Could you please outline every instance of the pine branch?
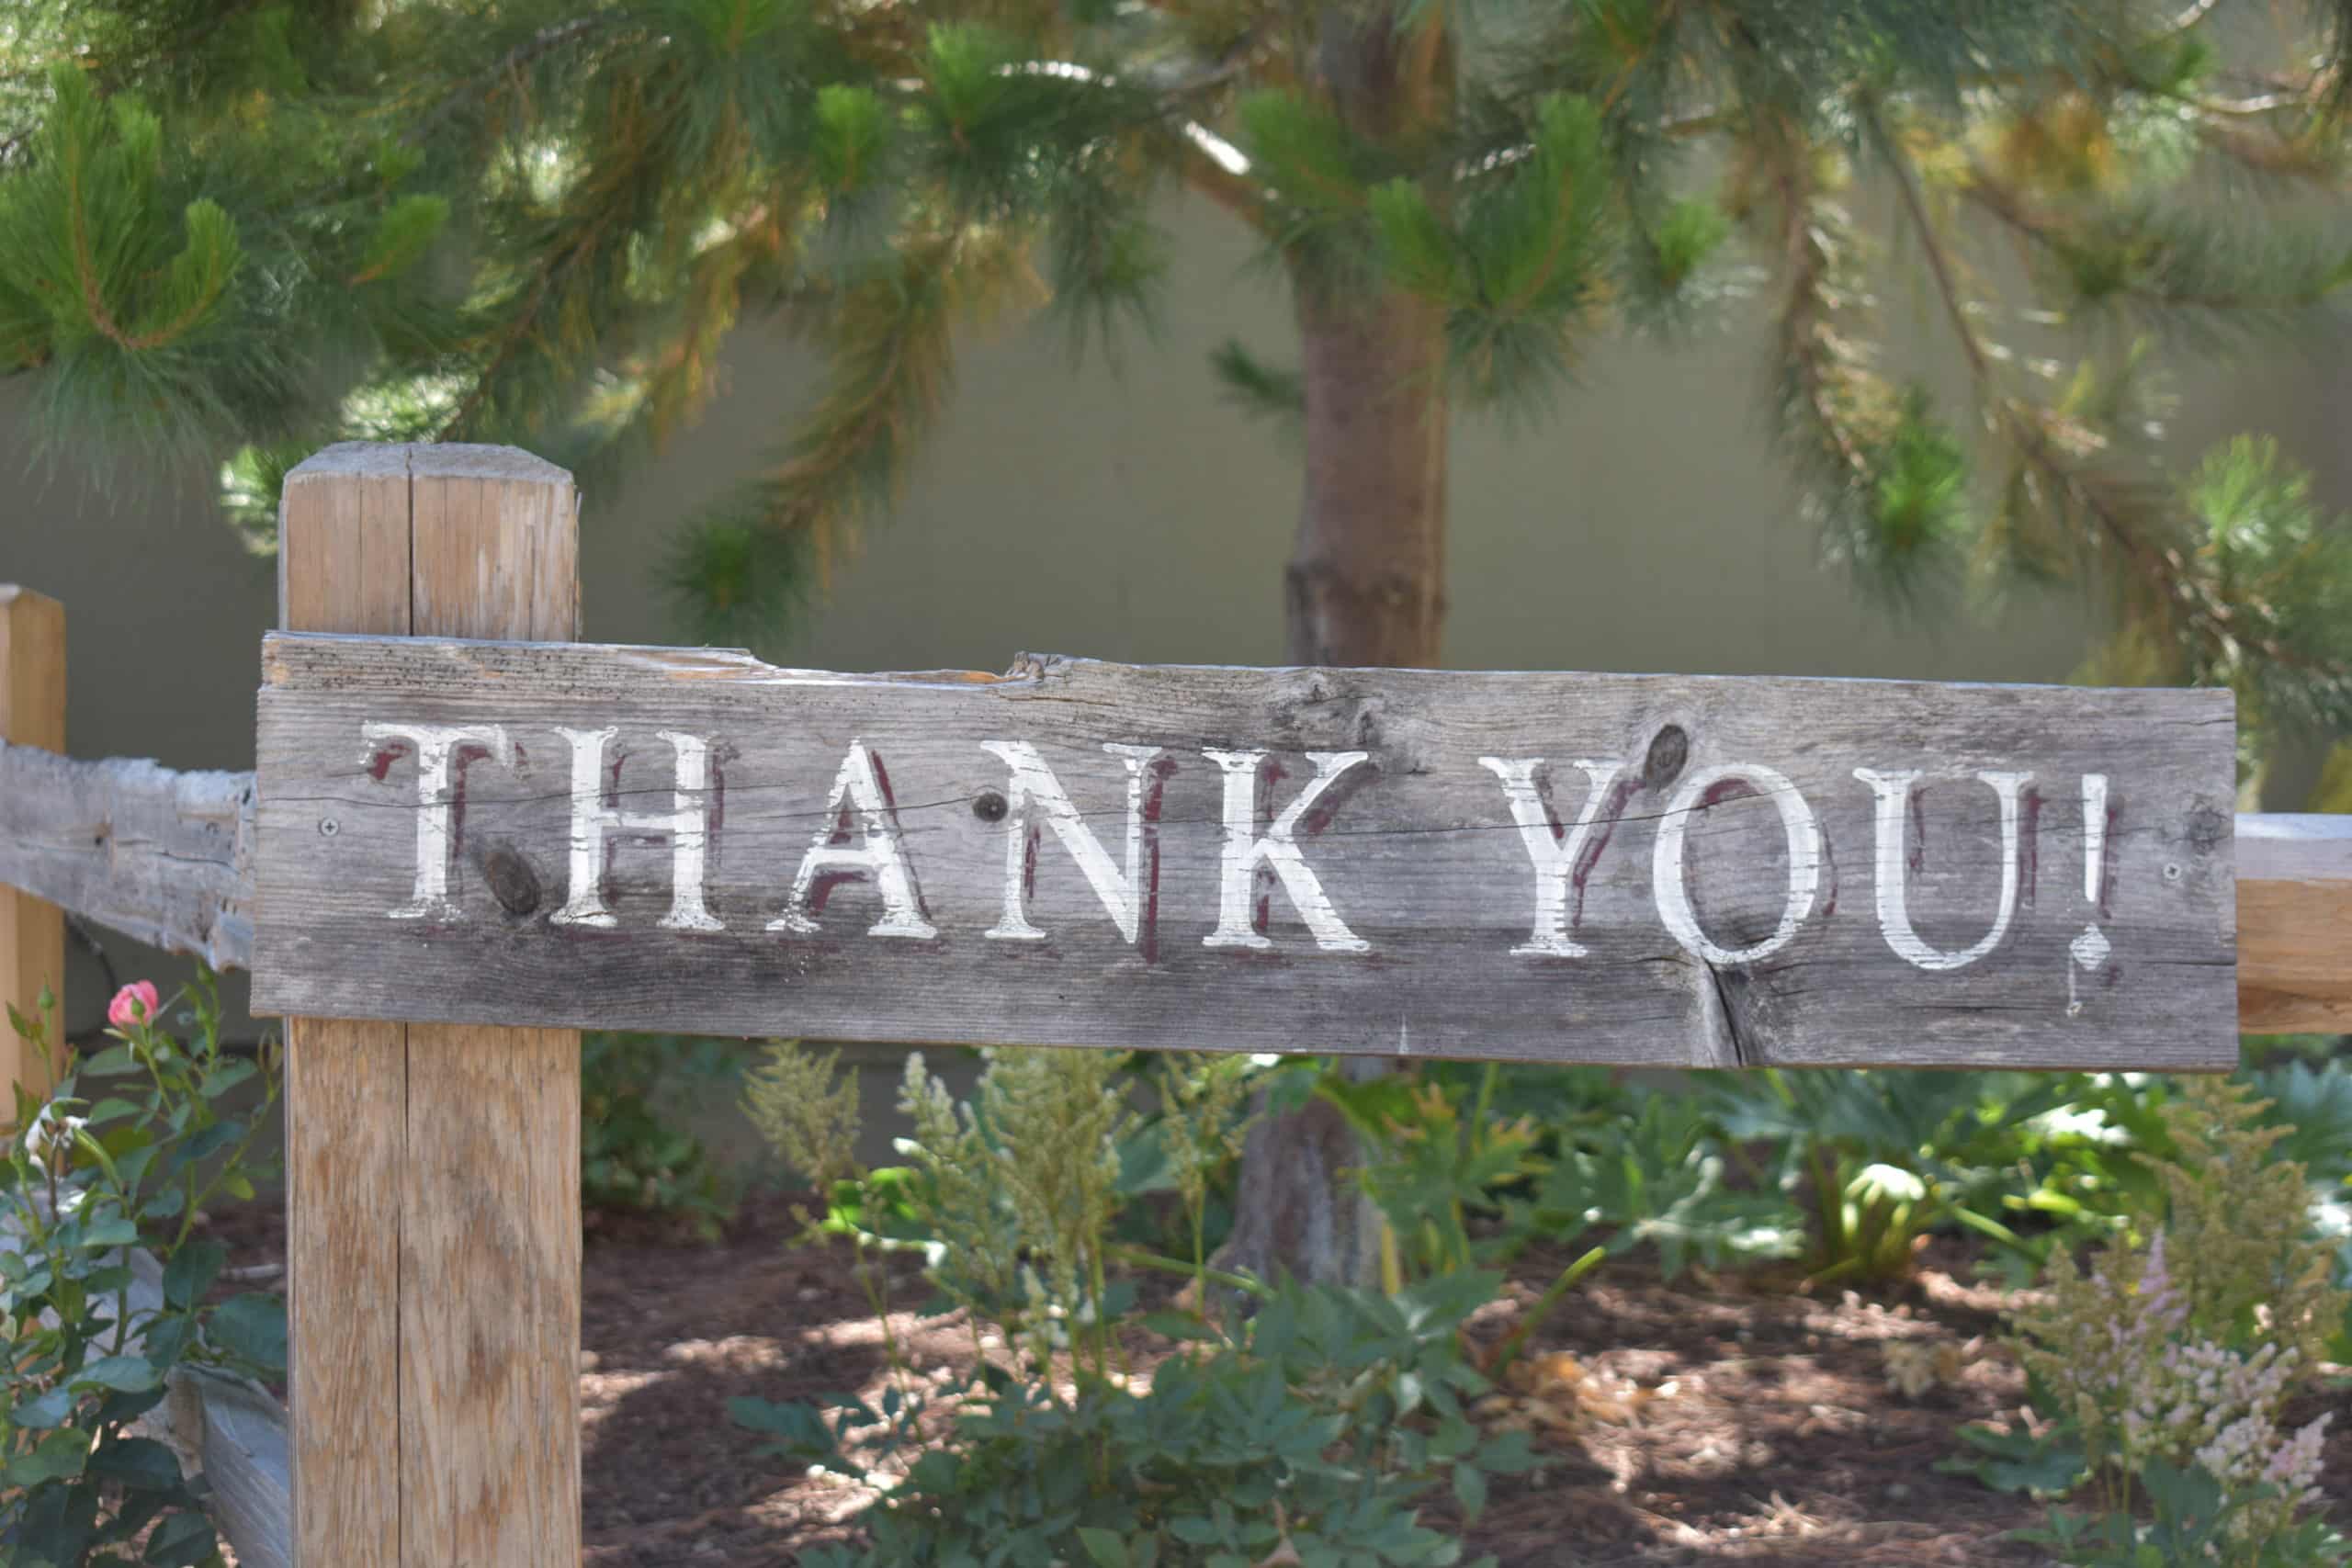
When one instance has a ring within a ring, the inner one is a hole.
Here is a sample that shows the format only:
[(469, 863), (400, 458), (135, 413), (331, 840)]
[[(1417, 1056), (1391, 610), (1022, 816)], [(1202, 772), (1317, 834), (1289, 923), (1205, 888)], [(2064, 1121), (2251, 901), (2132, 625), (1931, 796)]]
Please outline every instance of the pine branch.
[(890, 265), (844, 291), (830, 311), (832, 368), (826, 391), (803, 421), (786, 457), (758, 481), (759, 507), (770, 525), (808, 538), (820, 582), (827, 581), (847, 522), (861, 509), (896, 493), (921, 434), (937, 414), (952, 378), (951, 324), (957, 314), (984, 319), (1015, 288), (1034, 286), (1016, 241), (949, 225), (928, 237), (903, 243)]
[(2072, 220), (2042, 208), (1978, 162), (1972, 162), (1958, 189), (1962, 199), (2024, 241), (2031, 255), (2053, 266), (2080, 306), (2091, 309), (2128, 300), (2165, 313), (2200, 312), (2210, 321), (2252, 325), (2312, 308), (2344, 283), (2351, 270), (2331, 223), (2298, 230), (2282, 219), (2269, 231), (2254, 230), (2242, 220), (2135, 205)]
[(1874, 107), (1864, 102), (1858, 116), (1886, 164), (1915, 233), (1923, 249), (1939, 299), (1974, 376), (1981, 382), (1990, 376), (1989, 354), (1974, 327), (1958, 285), (1953, 263), (1923, 201), (1915, 169), (1907, 154), (1889, 135)]
[[(2178, 618), (2188, 635), (2205, 645), (2243, 647), (2267, 663), (2315, 679), (2343, 679), (2344, 672), (2315, 666), (2297, 650), (2252, 626), (2200, 579), (2179, 547), (2147, 537), (2145, 524), (2110, 482), (2064, 457), (2053, 436), (2052, 414), (2015, 397), (1993, 393), (1991, 357), (1969, 314), (1943, 240), (1917, 190), (1916, 174), (1903, 150), (1872, 118), (1873, 139), (1895, 180), (1914, 236), (1924, 251), (1940, 299), (1982, 391), (1988, 396), (1996, 428), (2049, 487), (2064, 499), (2062, 513), (2090, 519), (2097, 536), (2136, 580), (2143, 602), (2153, 613)], [(2075, 444), (2092, 451), (2105, 447), (2105, 438), (2079, 425), (2074, 433)]]
[(558, 284), (595, 252), (611, 220), (609, 213), (601, 213), (591, 220), (546, 265), (538, 268), (523, 306), (506, 319), (493, 335), (487, 360), (472, 372), (468, 391), (435, 429), (435, 441), (459, 439), (472, 429), (496, 390), (498, 379), (535, 335), (542, 314)]
[(2188, 32), (2202, 23), (2218, 6), (2220, 0), (2192, 0), (2189, 4), (2171, 20), (2165, 30), (2168, 35), (2177, 35)]
[(1249, 162), (1235, 151), (1233, 156), (1241, 165), (1237, 169), (1190, 138), (1181, 156), (1183, 183), (1258, 233), (1271, 238), (1276, 231), (1267, 206), (1264, 188), (1248, 176)]
[(413, 123), (401, 139), (408, 146), (421, 145), (446, 122), (465, 109), (488, 103), (497, 84), (511, 78), (520, 70), (566, 44), (611, 26), (618, 18), (608, 13), (578, 17), (541, 28), (529, 39), (514, 46), (481, 72), (447, 92), (437, 106)]

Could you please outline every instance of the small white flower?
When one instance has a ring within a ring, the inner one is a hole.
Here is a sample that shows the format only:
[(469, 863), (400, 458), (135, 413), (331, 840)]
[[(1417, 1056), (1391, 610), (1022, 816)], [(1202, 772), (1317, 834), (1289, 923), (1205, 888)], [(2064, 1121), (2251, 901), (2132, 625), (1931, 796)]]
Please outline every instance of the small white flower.
[(86, 1125), (86, 1118), (59, 1115), (52, 1103), (43, 1107), (26, 1132), (27, 1152), (33, 1164), (46, 1174), (49, 1170), (48, 1160), (53, 1149), (61, 1155), (57, 1168), (62, 1172), (70, 1162), (70, 1149), (75, 1134)]

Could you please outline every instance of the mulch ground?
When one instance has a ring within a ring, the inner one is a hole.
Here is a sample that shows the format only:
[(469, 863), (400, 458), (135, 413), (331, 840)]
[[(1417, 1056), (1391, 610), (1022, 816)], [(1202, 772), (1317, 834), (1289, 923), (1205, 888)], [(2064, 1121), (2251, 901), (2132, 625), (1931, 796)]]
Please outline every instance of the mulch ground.
[[(1538, 1375), (1487, 1416), (1528, 1426), (1545, 1461), (1535, 1473), (1498, 1481), (1468, 1542), (1510, 1568), (1633, 1565), (2007, 1564), (2041, 1560), (2004, 1536), (2040, 1520), (2038, 1506), (1935, 1470), (1962, 1420), (2009, 1418), (2022, 1401), (2022, 1378), (1997, 1346), (1999, 1292), (1969, 1280), (1964, 1249), (1937, 1247), (1906, 1287), (1871, 1299), (1835, 1290), (1807, 1294), (1787, 1278), (1683, 1278), (1669, 1287), (1636, 1262), (1600, 1269), (1558, 1309), (1523, 1363)], [(755, 1196), (717, 1246), (608, 1226), (591, 1231), (585, 1252), (582, 1339), (584, 1562), (595, 1568), (786, 1568), (809, 1544), (849, 1539), (866, 1495), (839, 1479), (807, 1476), (754, 1455), (759, 1441), (727, 1418), (729, 1398), (813, 1399), (851, 1388), (879, 1397), (886, 1371), (879, 1330), (839, 1250), (786, 1247), (793, 1227), (783, 1199)], [(222, 1213), (216, 1224), (239, 1265), (264, 1272), (283, 1258), (281, 1212), (266, 1201)], [(968, 1363), (975, 1337), (961, 1320), (899, 1317), (893, 1329), (923, 1368)], [(2337, 1406), (2325, 1482), (2352, 1526), (2352, 1390), (2341, 1380), (2297, 1419)], [(1505, 1298), (1482, 1313), (1472, 1332), (1491, 1344), (1568, 1258), (1566, 1254), (1525, 1258)], [(912, 1306), (930, 1294), (910, 1271), (893, 1299)], [(1895, 1387), (1892, 1371), (1916, 1372), (1913, 1393)]]

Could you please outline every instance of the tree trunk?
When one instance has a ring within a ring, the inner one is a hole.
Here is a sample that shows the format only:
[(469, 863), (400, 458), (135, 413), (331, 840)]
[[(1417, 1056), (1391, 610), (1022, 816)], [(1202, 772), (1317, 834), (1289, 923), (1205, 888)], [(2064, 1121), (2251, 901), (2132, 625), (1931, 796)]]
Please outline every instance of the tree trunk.
[[(1306, 488), (1287, 581), (1288, 652), (1294, 663), (1340, 666), (1428, 666), (1438, 660), (1442, 614), (1447, 434), (1442, 312), (1427, 302), (1393, 291), (1354, 300), (1325, 299), (1304, 278), (1297, 285), (1305, 402)], [(1366, 1152), (1335, 1108), (1317, 1100), (1296, 1111), (1260, 1120), (1248, 1136), (1235, 1226), (1219, 1260), (1265, 1277), (1367, 1285), (1379, 1282), (1380, 1215), (1351, 1172), (1363, 1163)], [(1356, 1077), (1386, 1070), (1378, 1059), (1349, 1058), (1344, 1068)]]
[(1301, 288), (1299, 301), (1305, 408), (1305, 493), (1286, 581), (1287, 654), (1296, 665), (1427, 667), (1438, 661), (1443, 609), (1447, 420), (1442, 389), (1442, 320), (1439, 306), (1393, 291), (1368, 301), (1323, 301)]

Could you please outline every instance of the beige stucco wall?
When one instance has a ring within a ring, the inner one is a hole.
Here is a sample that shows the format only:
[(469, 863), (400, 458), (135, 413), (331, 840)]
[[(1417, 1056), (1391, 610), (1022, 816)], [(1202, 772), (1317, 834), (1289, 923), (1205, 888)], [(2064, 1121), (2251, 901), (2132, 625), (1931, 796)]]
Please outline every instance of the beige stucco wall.
[[(1208, 347), (1231, 333), (1278, 359), (1289, 340), (1283, 299), (1251, 266), (1250, 243), (1204, 208), (1173, 211), (1179, 243), (1158, 341), (1131, 340), (1116, 376), (1097, 362), (1073, 372), (1057, 330), (1018, 326), (970, 346), (954, 399), (896, 517), (877, 528), (782, 651), (796, 663), (850, 669), (1001, 666), (1023, 649), (1148, 661), (1273, 662), (1281, 654), (1279, 577), (1296, 496), (1295, 462), (1277, 436), (1226, 406), (1205, 364)], [(1997, 624), (1903, 625), (1858, 602), (1842, 579), (1814, 565), (1814, 537), (1761, 434), (1764, 339), (1738, 327), (1703, 332), (1670, 350), (1646, 341), (1598, 341), (1555, 416), (1517, 434), (1465, 421), (1453, 453), (1450, 663), (1465, 667), (1856, 674), (2005, 681), (2063, 679), (2084, 649), (2080, 607), (2064, 597), (2023, 606)], [(23, 384), (0, 381), (0, 575), (61, 597), (70, 609), (72, 747), (78, 754), (151, 754), (176, 766), (249, 767), (256, 638), (274, 615), (273, 573), (215, 519), (206, 468), (136, 468), (78, 454), (36, 462)], [(718, 492), (781, 434), (809, 371), (806, 353), (755, 327), (731, 346), (729, 391), (699, 425), (616, 488), (588, 493), (582, 512), (585, 633), (599, 641), (675, 640), (651, 582), (666, 524)], [(2175, 428), (2185, 450), (2239, 427), (2270, 428), (2316, 468), (2333, 499), (2352, 502), (2352, 465), (2335, 449), (2332, 335), (2304, 336), (2230, 372), (2200, 376)], [(93, 969), (77, 963), (71, 1024), (85, 1027), (104, 1002)], [(1891, 300), (1897, 322), (1931, 320)]]

